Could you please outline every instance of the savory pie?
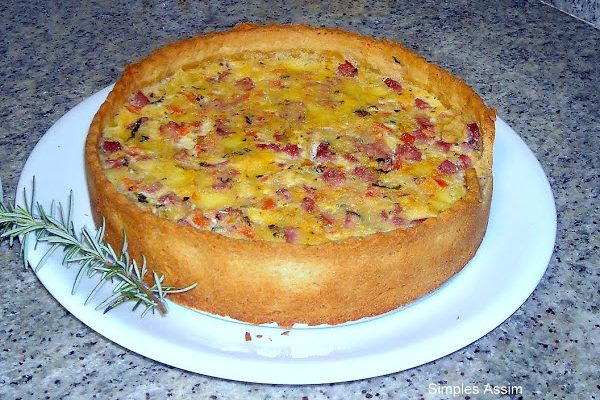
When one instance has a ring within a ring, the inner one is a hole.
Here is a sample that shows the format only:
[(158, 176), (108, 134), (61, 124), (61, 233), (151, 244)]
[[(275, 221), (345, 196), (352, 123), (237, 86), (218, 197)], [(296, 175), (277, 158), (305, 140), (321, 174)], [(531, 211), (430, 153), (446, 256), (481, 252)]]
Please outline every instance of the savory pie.
[(258, 26), (243, 24), (230, 31), (203, 36), (169, 45), (126, 69), (91, 124), (85, 150), (88, 182), (96, 221), (107, 220), (107, 241), (118, 247), (125, 229), (131, 254), (146, 257), (152, 269), (165, 274), (170, 285), (184, 286), (196, 281), (197, 288), (171, 297), (174, 301), (196, 309), (253, 323), (280, 323), (334, 324), (387, 312), (428, 293), (462, 269), (475, 253), (486, 231), (492, 188), (492, 151), (495, 113), (465, 83), (397, 44), (342, 31), (301, 26)]

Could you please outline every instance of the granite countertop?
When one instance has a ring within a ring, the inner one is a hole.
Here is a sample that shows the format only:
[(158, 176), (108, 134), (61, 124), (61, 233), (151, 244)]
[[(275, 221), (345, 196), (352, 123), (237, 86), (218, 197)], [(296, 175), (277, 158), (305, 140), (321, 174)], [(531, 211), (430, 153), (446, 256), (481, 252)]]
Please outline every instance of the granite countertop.
[(16, 250), (0, 243), (0, 399), (64, 398), (139, 399), (190, 398), (216, 399), (239, 398), (256, 399), (469, 398), (468, 394), (452, 395), (431, 394), (428, 385), (483, 386), (487, 384), (521, 386), (524, 394), (511, 396), (492, 395), (485, 397), (598, 399), (600, 376), (599, 260), (600, 122), (600, 31), (537, 1), (423, 2), (414, 3), (357, 1), (349, 2), (232, 2), (152, 1), (92, 2), (85, 6), (77, 2), (30, 2), (9, 0), (0, 4), (0, 161), (0, 174), (8, 200), (13, 201), (19, 173), (36, 142), (58, 118), (81, 101), (116, 80), (125, 65), (164, 44), (200, 33), (226, 29), (241, 21), (299, 23), (337, 27), (399, 41), (469, 82), (507, 123), (517, 131), (539, 159), (553, 189), (558, 211), (558, 232), (554, 255), (540, 284), (521, 308), (488, 335), (451, 355), (407, 371), (354, 382), (308, 386), (281, 386), (241, 383), (199, 375), (157, 363), (110, 342), (74, 318), (51, 297), (32, 272), (22, 267)]

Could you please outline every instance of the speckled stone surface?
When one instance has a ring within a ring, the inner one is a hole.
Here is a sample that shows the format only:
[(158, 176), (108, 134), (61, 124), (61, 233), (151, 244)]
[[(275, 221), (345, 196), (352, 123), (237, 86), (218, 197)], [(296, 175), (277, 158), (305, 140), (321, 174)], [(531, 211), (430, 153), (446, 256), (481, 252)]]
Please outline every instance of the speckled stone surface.
[(171, 41), (201, 33), (228, 28), (239, 22), (290, 22), (339, 27), (402, 42), (429, 59), (462, 77), (518, 132), (540, 160), (554, 190), (558, 212), (558, 232), (555, 252), (540, 284), (523, 306), (495, 330), (467, 347), (441, 359), (407, 371), (355, 382), (310, 386), (278, 386), (241, 383), (194, 374), (154, 362), (110, 342), (75, 319), (50, 296), (31, 271), (22, 269), (15, 249), (0, 243), (0, 399), (160, 399), (171, 398), (226, 399), (378, 399), (469, 398), (429, 393), (429, 384), (480, 386), (487, 384), (523, 386), (522, 396), (479, 395), (472, 398), (596, 399), (600, 390), (599, 246), (600, 134), (600, 31), (538, 1), (422, 2), (280, 2), (152, 2), (147, 0), (114, 2), (31, 2), (9, 0), (0, 4), (0, 173), (9, 201), (13, 199), (18, 176), (34, 144), (57, 119), (83, 99), (116, 80), (124, 65)]
[(597, 28), (600, 28), (600, 0), (543, 0), (543, 2), (557, 8), (562, 11), (570, 15), (589, 23)]

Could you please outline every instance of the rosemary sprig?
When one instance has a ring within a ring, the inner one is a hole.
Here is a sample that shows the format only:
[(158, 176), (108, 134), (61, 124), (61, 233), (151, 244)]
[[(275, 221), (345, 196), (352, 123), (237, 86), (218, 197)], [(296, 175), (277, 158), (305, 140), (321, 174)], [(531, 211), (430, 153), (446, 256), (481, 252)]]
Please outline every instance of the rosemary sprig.
[[(128, 254), (127, 238), (124, 232), (123, 244), (119, 256), (104, 239), (105, 226), (104, 221), (95, 234), (84, 226), (79, 234), (76, 233), (72, 219), (73, 202), (71, 193), (66, 211), (61, 204), (52, 203), (48, 212), (38, 203), (34, 203), (35, 180), (32, 186), (32, 192), (30, 198), (24, 190), (24, 205), (14, 207), (3, 203), (2, 183), (0, 179), (0, 241), (7, 239), (10, 247), (18, 237), (21, 241), (21, 255), (25, 266), (30, 265), (37, 271), (57, 249), (62, 249), (64, 253), (63, 262), (64, 266), (78, 265), (79, 269), (72, 290), (72, 295), (76, 292), (82, 277), (86, 274), (89, 278), (99, 275), (99, 281), (87, 298), (85, 304), (89, 302), (107, 281), (117, 282), (110, 296), (99, 304), (95, 309), (104, 309), (105, 313), (122, 304), (131, 301), (135, 302), (133, 310), (143, 305), (142, 316), (149, 312), (158, 311), (160, 315), (166, 315), (167, 309), (164, 299), (167, 295), (191, 290), (196, 284), (181, 289), (162, 285), (165, 277), (152, 271), (152, 287), (143, 280), (148, 272), (146, 260), (143, 256), (141, 265)], [(28, 247), (31, 239), (37, 243), (46, 243), (49, 247), (35, 267), (30, 264), (25, 251)]]

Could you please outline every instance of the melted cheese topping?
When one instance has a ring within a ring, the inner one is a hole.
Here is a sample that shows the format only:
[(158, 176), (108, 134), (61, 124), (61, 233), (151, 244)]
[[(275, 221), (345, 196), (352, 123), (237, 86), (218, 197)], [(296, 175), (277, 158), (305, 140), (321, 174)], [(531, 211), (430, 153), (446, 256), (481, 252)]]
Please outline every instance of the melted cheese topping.
[(292, 53), (255, 53), (207, 60), (192, 68), (179, 71), (165, 80), (134, 94), (103, 133), (99, 151), (107, 177), (120, 191), (145, 208), (162, 217), (235, 238), (315, 244), (409, 227), (448, 209), (466, 193), (464, 170), (479, 161), (480, 154), (476, 149), (480, 134), (477, 125), (463, 120), (455, 110), (448, 109), (433, 95), (397, 76), (388, 76), (365, 65), (348, 61), (338, 54)]

